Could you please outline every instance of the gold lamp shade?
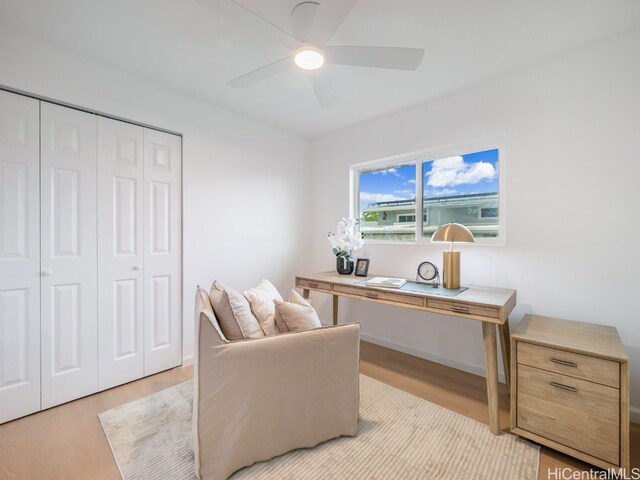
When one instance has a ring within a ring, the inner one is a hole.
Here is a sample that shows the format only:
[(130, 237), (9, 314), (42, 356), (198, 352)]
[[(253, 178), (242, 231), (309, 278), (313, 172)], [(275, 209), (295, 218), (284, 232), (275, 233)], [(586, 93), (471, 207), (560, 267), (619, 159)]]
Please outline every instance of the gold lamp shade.
[(453, 246), (454, 242), (465, 243), (475, 243), (474, 236), (468, 228), (460, 224), (454, 223), (448, 223), (438, 228), (432, 236), (431, 240), (435, 243), (450, 242), (450, 250), (443, 252), (443, 264), (444, 276), (443, 287), (449, 289), (455, 289), (460, 288), (460, 252), (453, 251)]

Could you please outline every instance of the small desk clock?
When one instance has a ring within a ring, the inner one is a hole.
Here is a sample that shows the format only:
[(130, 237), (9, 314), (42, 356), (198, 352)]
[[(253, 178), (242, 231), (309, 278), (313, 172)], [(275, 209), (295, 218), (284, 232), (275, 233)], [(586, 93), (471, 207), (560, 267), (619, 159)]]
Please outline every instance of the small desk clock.
[(439, 287), (440, 281), (440, 277), (438, 269), (434, 264), (428, 261), (424, 261), (417, 267), (416, 283), (428, 284), (435, 288)]

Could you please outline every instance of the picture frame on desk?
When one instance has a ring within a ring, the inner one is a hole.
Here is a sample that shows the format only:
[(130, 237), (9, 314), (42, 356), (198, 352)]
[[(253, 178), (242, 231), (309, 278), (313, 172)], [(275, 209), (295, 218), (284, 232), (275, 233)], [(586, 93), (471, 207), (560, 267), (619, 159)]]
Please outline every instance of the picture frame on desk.
[(366, 258), (358, 258), (356, 262), (355, 270), (354, 274), (355, 276), (366, 277), (368, 274), (368, 272), (370, 260)]

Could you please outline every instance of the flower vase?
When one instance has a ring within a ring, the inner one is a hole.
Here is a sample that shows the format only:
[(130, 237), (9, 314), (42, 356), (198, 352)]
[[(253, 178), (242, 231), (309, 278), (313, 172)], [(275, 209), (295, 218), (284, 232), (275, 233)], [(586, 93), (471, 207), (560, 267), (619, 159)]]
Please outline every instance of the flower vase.
[(354, 262), (351, 257), (343, 256), (338, 256), (336, 259), (336, 269), (339, 274), (345, 275), (349, 275), (353, 273), (354, 269)]

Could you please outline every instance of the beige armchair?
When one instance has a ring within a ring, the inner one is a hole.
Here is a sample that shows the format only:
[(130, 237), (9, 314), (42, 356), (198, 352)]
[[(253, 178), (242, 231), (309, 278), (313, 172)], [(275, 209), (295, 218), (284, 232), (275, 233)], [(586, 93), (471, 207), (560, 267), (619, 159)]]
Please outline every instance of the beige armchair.
[(194, 379), (195, 389), (193, 416), (196, 472), (200, 479), (225, 480), (236, 471), (257, 462), (264, 461), (298, 448), (312, 447), (324, 441), (344, 435), (353, 437), (357, 432), (359, 397), (359, 344), (360, 328), (358, 324), (350, 324), (255, 339), (228, 342), (221, 331), (206, 292), (199, 287), (196, 296), (196, 343)]

